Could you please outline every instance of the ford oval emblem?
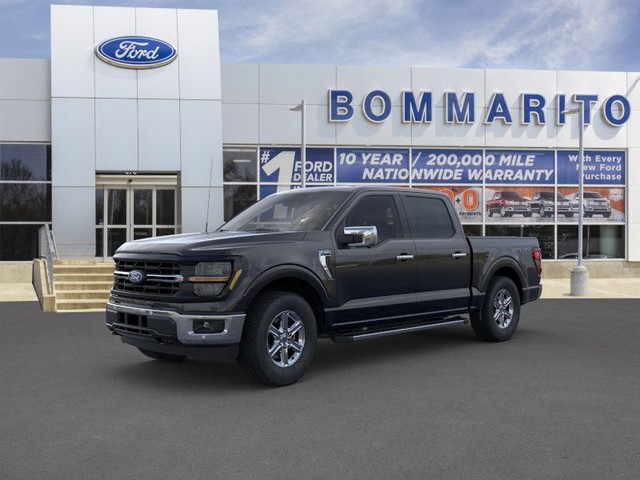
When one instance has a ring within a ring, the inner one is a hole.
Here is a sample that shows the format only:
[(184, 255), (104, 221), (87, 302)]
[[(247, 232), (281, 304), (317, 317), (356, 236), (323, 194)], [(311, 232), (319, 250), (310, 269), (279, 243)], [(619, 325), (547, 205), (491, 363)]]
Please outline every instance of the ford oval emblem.
[(144, 69), (161, 67), (170, 63), (177, 57), (177, 50), (171, 45), (165, 41), (149, 37), (137, 36), (124, 36), (107, 40), (98, 45), (95, 50), (96, 56), (106, 63), (119, 67), (133, 69)]
[(128, 279), (132, 284), (137, 285), (141, 284), (145, 281), (146, 277), (146, 275), (143, 271), (137, 270), (131, 270), (128, 275)]

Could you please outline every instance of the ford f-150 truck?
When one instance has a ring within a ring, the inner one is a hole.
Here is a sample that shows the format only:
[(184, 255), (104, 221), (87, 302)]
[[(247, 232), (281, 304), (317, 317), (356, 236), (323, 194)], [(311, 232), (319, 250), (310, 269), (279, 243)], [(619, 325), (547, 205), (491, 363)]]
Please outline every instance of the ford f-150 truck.
[(479, 338), (498, 342), (510, 339), (518, 326), (521, 305), (540, 298), (541, 254), (536, 238), (492, 237), (466, 237), (449, 198), (433, 191), (378, 187), (333, 187), (300, 189), (271, 195), (245, 210), (214, 232), (168, 236), (128, 242), (115, 252), (115, 279), (106, 313), (106, 324), (113, 334), (151, 358), (168, 361), (202, 356), (217, 346), (238, 345), (238, 362), (251, 379), (277, 387), (300, 380), (312, 361), (318, 337), (345, 342), (470, 322)]

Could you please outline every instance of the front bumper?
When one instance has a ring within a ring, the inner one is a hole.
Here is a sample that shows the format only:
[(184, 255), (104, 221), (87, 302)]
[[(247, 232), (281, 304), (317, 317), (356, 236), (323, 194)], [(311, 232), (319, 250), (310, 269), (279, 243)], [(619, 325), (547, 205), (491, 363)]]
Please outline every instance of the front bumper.
[[(146, 338), (164, 343), (177, 343), (185, 345), (211, 346), (239, 344), (241, 338), (246, 315), (242, 313), (208, 314), (193, 313), (183, 314), (174, 311), (140, 307), (109, 302), (106, 307), (107, 327), (114, 333), (123, 336), (131, 336), (139, 338)], [(223, 324), (219, 332), (213, 333), (194, 332), (194, 322), (215, 322)], [(166, 325), (171, 325), (167, 329)]]

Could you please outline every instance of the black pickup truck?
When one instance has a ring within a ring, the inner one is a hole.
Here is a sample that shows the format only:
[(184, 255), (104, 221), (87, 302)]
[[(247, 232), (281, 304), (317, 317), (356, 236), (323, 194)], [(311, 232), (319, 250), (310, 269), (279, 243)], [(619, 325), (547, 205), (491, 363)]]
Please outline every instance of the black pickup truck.
[(521, 305), (540, 298), (541, 254), (536, 238), (492, 237), (467, 237), (447, 196), (431, 191), (381, 187), (304, 188), (265, 197), (212, 233), (185, 234), (134, 241), (122, 245), (114, 256), (116, 266), (114, 283), (105, 315), (109, 331), (151, 358), (169, 361), (206, 356), (213, 346), (238, 345), (238, 363), (251, 378), (268, 385), (288, 385), (301, 378), (311, 363), (319, 336), (338, 341), (351, 341), (470, 322), (476, 335), (488, 341), (507, 341), (517, 329)]

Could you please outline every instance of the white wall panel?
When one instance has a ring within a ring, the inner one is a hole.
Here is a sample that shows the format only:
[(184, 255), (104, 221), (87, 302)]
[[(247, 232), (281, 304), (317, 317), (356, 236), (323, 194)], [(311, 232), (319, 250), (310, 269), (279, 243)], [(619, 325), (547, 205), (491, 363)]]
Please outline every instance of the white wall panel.
[[(95, 185), (95, 132), (94, 99), (53, 98), (51, 106), (52, 130), (52, 182), (54, 187), (91, 186)], [(58, 207), (65, 208), (60, 203)]]
[(640, 262), (640, 223), (629, 223), (627, 229), (628, 227), (628, 261)]
[(86, 257), (90, 258), (95, 256), (95, 189), (91, 187), (52, 187), (52, 224), (59, 255), (63, 258), (67, 257), (80, 258)]
[(298, 105), (304, 98), (307, 104), (328, 105), (328, 90), (336, 88), (336, 66), (306, 65), (302, 68), (297, 65), (262, 65), (260, 67), (260, 100), (262, 104), (284, 104), (290, 106)]
[(182, 186), (208, 186), (211, 180), (212, 185), (222, 186), (222, 166), (221, 109), (221, 102), (213, 100), (206, 101), (202, 100), (183, 100), (180, 104), (181, 133), (181, 165), (182, 175), (181, 180)]
[[(223, 223), (223, 191), (222, 187), (213, 187), (210, 189), (207, 187), (182, 187), (181, 191), (182, 197), (182, 233), (201, 232), (205, 231), (205, 226), (207, 219), (207, 210), (209, 210), (209, 231), (213, 231)], [(209, 201), (209, 209), (206, 208)]]
[[(627, 130), (625, 126), (617, 127), (613, 127), (606, 122), (603, 118), (601, 109), (593, 113), (592, 117), (591, 124), (585, 127), (584, 134), (584, 144), (585, 148), (626, 148), (627, 144)], [(578, 148), (579, 119), (577, 114), (570, 114), (566, 116), (566, 121), (564, 126), (557, 126), (557, 146), (560, 148)]]
[(300, 113), (296, 112), (290, 111), (288, 105), (269, 105), (261, 104), (259, 108), (259, 141), (263, 144), (300, 144), (301, 138), (301, 126)]
[(481, 108), (485, 106), (485, 75), (484, 70), (478, 69), (455, 69), (421, 68), (415, 67), (411, 69), (412, 78), (410, 90), (414, 91), (416, 94), (421, 91), (431, 91), (434, 106), (441, 107), (445, 106), (444, 95), (445, 92), (455, 92), (459, 94), (466, 92), (471, 92), (475, 93), (475, 108)]
[[(336, 145), (336, 134), (337, 128), (335, 123), (328, 123), (328, 107), (319, 105), (306, 105), (306, 137), (307, 144), (332, 145)], [(291, 112), (297, 114), (300, 122), (300, 112)]]
[(540, 148), (538, 147), (556, 148), (557, 127), (555, 124), (555, 109), (544, 109), (546, 125), (538, 125), (532, 122), (529, 126), (520, 124), (521, 109), (510, 109), (513, 121), (512, 125), (506, 125), (501, 121), (496, 121), (490, 125), (486, 125), (486, 146), (506, 147), (523, 146)]
[[(640, 186), (640, 148), (629, 148), (628, 150), (627, 167), (628, 185)], [(640, 209), (640, 204), (638, 204), (638, 208)]]
[(51, 101), (11, 100), (0, 100), (0, 141), (13, 142), (23, 141), (28, 142), (47, 142), (51, 141)]
[(50, 75), (50, 61), (41, 59), (0, 59), (0, 100), (43, 100), (49, 102), (51, 98)]
[(257, 104), (232, 104), (224, 103), (222, 106), (222, 120), (223, 142), (230, 144), (236, 143), (243, 144), (257, 144), (259, 141), (259, 108)]
[(167, 65), (159, 68), (143, 69), (137, 71), (138, 79), (138, 98), (169, 99), (179, 98), (179, 72), (180, 50), (178, 45), (177, 18), (175, 9), (162, 9), (136, 8), (136, 35), (147, 36), (164, 40), (178, 49), (178, 57), (174, 61)]
[(71, 6), (51, 5), (51, 93), (53, 97), (94, 97), (94, 58), (93, 7), (87, 6)]
[(242, 103), (257, 104), (259, 101), (259, 70), (260, 66), (257, 64), (245, 64), (240, 63), (236, 64), (221, 64), (222, 78), (222, 98), (224, 102), (229, 104)]
[(394, 105), (397, 106), (401, 105), (401, 92), (405, 90), (411, 90), (412, 76), (410, 67), (368, 67), (346, 66), (337, 66), (336, 75), (336, 89), (348, 89), (353, 95), (353, 106), (362, 105), (365, 95), (374, 90), (382, 90), (389, 94)]
[(621, 93), (626, 95), (632, 106), (632, 110), (640, 110), (640, 72), (629, 72), (626, 74), (627, 82), (627, 86), (626, 91)]
[[(556, 88), (556, 71), (509, 70), (487, 69), (485, 83), (485, 94), (486, 102), (490, 102), (494, 93), (503, 93), (510, 109), (520, 108), (520, 98), (522, 93), (528, 93), (539, 94), (545, 97), (547, 107), (553, 107), (555, 104)], [(552, 123), (555, 117), (550, 117)]]
[(433, 122), (430, 124), (415, 124), (411, 126), (412, 130), (412, 145), (417, 146), (450, 146), (481, 147), (485, 145), (485, 125), (482, 123), (486, 110), (480, 107), (475, 107), (475, 116), (477, 121), (472, 124), (447, 124), (444, 120), (444, 108), (434, 108), (433, 115)]
[(558, 93), (564, 94), (568, 95), (567, 100), (567, 108), (574, 108), (577, 106), (571, 102), (569, 96), (573, 96), (573, 94), (595, 94), (599, 96), (597, 103), (592, 108), (600, 108), (607, 97), (616, 94), (624, 95), (627, 90), (627, 82), (626, 73), (622, 72), (586, 72), (564, 71), (557, 71), (557, 83)]
[(96, 99), (96, 169), (100, 171), (138, 170), (138, 139), (137, 130), (138, 122), (137, 101), (133, 99)]
[[(137, 74), (135, 70), (116, 67), (108, 64), (95, 57), (95, 96), (111, 98), (135, 98), (137, 94)], [(109, 39), (122, 36), (135, 35), (135, 9), (127, 8), (101, 7), (96, 6), (94, 10), (94, 45), (97, 46)]]
[(180, 125), (179, 100), (138, 100), (139, 170), (144, 171), (180, 171)]
[(178, 20), (179, 46), (178, 60), (180, 65), (180, 98), (185, 99), (200, 99), (221, 100), (221, 80), (217, 10), (178, 10), (177, 15)]
[(406, 146), (411, 145), (411, 137), (412, 133), (411, 126), (407, 124), (402, 124), (400, 120), (400, 107), (393, 107), (390, 115), (387, 121), (382, 123), (374, 123), (366, 120), (362, 113), (361, 107), (354, 107), (354, 116), (350, 122), (336, 124), (336, 139), (338, 145), (375, 145)]

